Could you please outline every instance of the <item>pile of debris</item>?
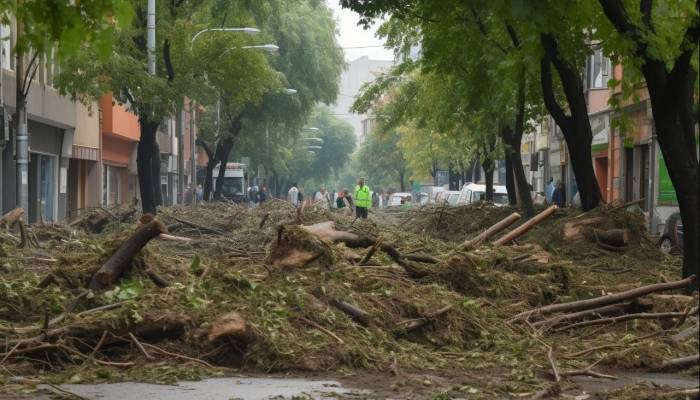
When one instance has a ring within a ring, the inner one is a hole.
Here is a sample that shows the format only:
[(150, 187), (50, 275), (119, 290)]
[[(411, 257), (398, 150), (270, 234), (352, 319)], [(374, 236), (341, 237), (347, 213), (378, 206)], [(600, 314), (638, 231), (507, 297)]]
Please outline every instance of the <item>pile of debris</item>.
[[(697, 325), (697, 297), (657, 293), (693, 286), (695, 277), (680, 280), (678, 260), (660, 255), (644, 233), (641, 217), (621, 209), (596, 210), (582, 216), (550, 207), (526, 222), (511, 208), (490, 206), (434, 207), (403, 214), (377, 212), (367, 221), (319, 208), (297, 208), (276, 199), (254, 209), (228, 202), (163, 208), (156, 217), (137, 214), (133, 208), (90, 210), (70, 225), (24, 225), (20, 209), (10, 225), (20, 226), (19, 235), (8, 228), (0, 234), (0, 334), (5, 344), (0, 351), (0, 383), (42, 371), (58, 381), (80, 376), (80, 380), (136, 379), (165, 382), (178, 378), (220, 373), (220, 366), (256, 371), (388, 371), (400, 377), (403, 371), (485, 371), (493, 394), (552, 392), (567, 375), (614, 376), (609, 370), (624, 368), (659, 369), (697, 367), (697, 334), (672, 339)], [(179, 369), (167, 361), (178, 359)]]

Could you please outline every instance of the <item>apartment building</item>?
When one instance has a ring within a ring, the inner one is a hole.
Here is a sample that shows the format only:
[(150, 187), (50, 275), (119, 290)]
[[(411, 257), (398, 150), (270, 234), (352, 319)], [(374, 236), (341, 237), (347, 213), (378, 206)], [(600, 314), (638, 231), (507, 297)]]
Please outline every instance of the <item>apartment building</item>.
[[(140, 133), (138, 118), (123, 105), (114, 102), (111, 94), (107, 94), (98, 101), (82, 104), (60, 94), (53, 86), (53, 79), (59, 72), (59, 68), (52, 58), (52, 53), (37, 57), (38, 67), (26, 100), (29, 142), (28, 173), (25, 178), (28, 186), (28, 208), (25, 212), (28, 223), (64, 221), (76, 217), (81, 210), (102, 205), (121, 205), (129, 203), (139, 196), (136, 162), (136, 151)], [(5, 124), (0, 126), (0, 209), (4, 214), (17, 206), (17, 168), (15, 123), (9, 120), (16, 111), (16, 61), (13, 51), (16, 35), (14, 25), (0, 26), (0, 107), (5, 117)], [(161, 125), (158, 135), (161, 150), (162, 172), (161, 181), (165, 206), (181, 202), (184, 197), (179, 191), (177, 183), (178, 165), (177, 158), (181, 148), (178, 140), (174, 118), (167, 118)], [(182, 120), (186, 122), (183, 155), (190, 154), (194, 124), (187, 109)], [(188, 161), (185, 165), (186, 182), (191, 182)]]

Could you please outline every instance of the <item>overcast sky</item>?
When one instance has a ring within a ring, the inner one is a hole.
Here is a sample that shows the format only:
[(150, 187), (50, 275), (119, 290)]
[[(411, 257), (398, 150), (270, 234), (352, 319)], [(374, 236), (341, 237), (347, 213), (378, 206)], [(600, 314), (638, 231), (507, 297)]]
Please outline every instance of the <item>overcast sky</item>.
[(338, 0), (325, 0), (327, 4), (334, 12), (338, 21), (339, 34), (338, 41), (340, 46), (344, 47), (346, 61), (350, 61), (365, 55), (371, 59), (382, 60), (393, 60), (393, 52), (382, 47), (370, 47), (358, 49), (347, 49), (347, 47), (378, 46), (382, 46), (385, 41), (375, 37), (376, 25), (369, 30), (365, 30), (357, 24), (359, 20), (359, 14), (341, 7)]

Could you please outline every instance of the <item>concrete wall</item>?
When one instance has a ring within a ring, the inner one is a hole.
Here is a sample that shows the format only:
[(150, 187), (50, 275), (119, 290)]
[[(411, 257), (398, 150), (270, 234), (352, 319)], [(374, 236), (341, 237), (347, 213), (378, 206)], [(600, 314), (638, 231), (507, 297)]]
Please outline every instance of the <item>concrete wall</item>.
[(74, 145), (98, 149), (100, 148), (100, 134), (99, 111), (99, 105), (97, 102), (93, 102), (89, 108), (83, 104), (77, 103), (75, 107), (75, 112), (76, 116), (75, 121)]
[[(76, 123), (76, 117), (74, 103), (69, 98), (61, 96), (56, 90), (51, 87), (35, 82), (31, 86), (27, 100), (27, 106), (28, 118), (42, 122), (51, 125), (63, 128), (74, 128)], [(14, 113), (16, 102), (16, 80), (14, 71), (6, 69), (2, 71), (4, 80), (2, 88), (6, 107), (10, 108)]]

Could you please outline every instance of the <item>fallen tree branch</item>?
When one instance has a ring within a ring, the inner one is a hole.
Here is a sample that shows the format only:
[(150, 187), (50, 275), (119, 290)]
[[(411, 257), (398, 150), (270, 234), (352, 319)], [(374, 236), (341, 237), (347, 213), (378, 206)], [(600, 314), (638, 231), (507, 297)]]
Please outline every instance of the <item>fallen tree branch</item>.
[(127, 239), (107, 261), (93, 276), (89, 284), (89, 288), (93, 290), (99, 290), (113, 285), (123, 274), (131, 264), (133, 259), (150, 240), (165, 232), (166, 228), (158, 221), (149, 215), (143, 215), (142, 220), (143, 224), (131, 237)]
[(384, 239), (381, 236), (372, 246), (361, 260), (359, 264), (360, 265), (366, 265), (377, 250), (381, 245)]
[(614, 294), (588, 299), (575, 301), (567, 303), (553, 304), (527, 311), (522, 312), (514, 316), (509, 322), (513, 322), (534, 315), (539, 315), (550, 314), (555, 312), (583, 310), (593, 308), (609, 305), (636, 298), (652, 293), (683, 288), (693, 284), (697, 278), (694, 274), (684, 279), (677, 281), (649, 285), (637, 288)]
[(498, 246), (506, 244), (521, 236), (527, 232), (535, 226), (546, 219), (550, 216), (555, 213), (558, 208), (557, 205), (552, 205), (535, 216), (529, 220), (525, 222), (493, 243)]
[(190, 227), (211, 233), (221, 235), (225, 235), (225, 232), (215, 228), (202, 225), (189, 221), (181, 219), (177, 217), (173, 216), (168, 216), (170, 217), (176, 221), (184, 225), (190, 226)]
[(331, 331), (323, 327), (316, 323), (301, 316), (298, 316), (299, 320), (309, 325), (334, 339), (340, 344), (344, 344), (344, 341), (339, 337)]
[(146, 359), (150, 361), (156, 359), (150, 355), (145, 349), (139, 340), (134, 336), (132, 332), (128, 332), (128, 334), (132, 341), (142, 353)]
[(673, 370), (686, 369), (691, 367), (696, 366), (700, 363), (700, 354), (695, 354), (695, 355), (684, 357), (666, 360), (665, 359), (657, 369), (659, 371), (668, 371)]
[(684, 312), (667, 312), (663, 313), (644, 313), (630, 314), (613, 317), (584, 321), (564, 326), (555, 330), (556, 332), (560, 331), (589, 326), (596, 325), (613, 324), (630, 320), (639, 319), (663, 319), (678, 318), (683, 316)]
[(464, 242), (462, 246), (464, 248), (471, 248), (475, 247), (479, 245), (484, 241), (498, 233), (514, 223), (522, 217), (517, 213), (513, 213), (504, 219), (493, 225), (475, 237), (471, 239)]
[(369, 325), (370, 321), (370, 314), (363, 310), (346, 302), (333, 299), (329, 299), (329, 304), (341, 311), (357, 322), (365, 326)]
[(403, 325), (404, 332), (410, 332), (421, 328), (431, 323), (449, 311), (455, 306), (449, 305), (427, 314), (420, 318), (404, 321), (397, 323), (399, 326)]

